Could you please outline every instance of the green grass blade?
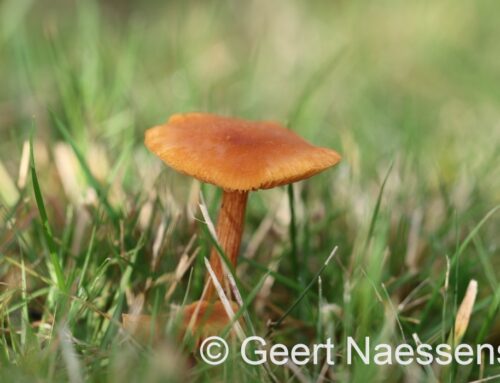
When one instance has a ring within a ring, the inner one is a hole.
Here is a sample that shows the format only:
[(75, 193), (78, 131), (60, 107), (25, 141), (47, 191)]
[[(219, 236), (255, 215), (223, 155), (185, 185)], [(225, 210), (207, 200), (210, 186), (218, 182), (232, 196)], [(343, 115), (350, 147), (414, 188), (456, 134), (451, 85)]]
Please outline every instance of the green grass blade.
[(378, 194), (376, 203), (372, 216), (370, 223), (366, 241), (365, 244), (367, 247), (371, 237), (372, 237), (375, 226), (380, 209), (381, 202), (385, 187), (387, 181), (392, 170), (394, 163), (395, 162), (391, 162), (388, 169), (381, 186)]
[(66, 292), (66, 283), (62, 267), (59, 260), (57, 248), (49, 221), (42, 195), (37, 175), (33, 147), (33, 138), (30, 139), (30, 151), (31, 171), (33, 188), (36, 202), (42, 223), (42, 229), (49, 251), (50, 261), (55, 273), (55, 281), (60, 290)]
[(98, 180), (94, 177), (85, 159), (85, 157), (78, 147), (68, 131), (65, 127), (63, 123), (52, 113), (52, 117), (55, 122), (56, 126), (66, 140), (72, 148), (83, 171), (87, 181), (94, 190), (95, 190), (100, 201), (107, 213), (112, 220), (116, 227), (118, 227), (118, 221), (119, 217), (118, 215), (109, 202), (104, 188), (100, 184)]
[(277, 321), (271, 324), (268, 331), (265, 336), (267, 338), (272, 333), (274, 329), (278, 328), (284, 320), (302, 300), (320, 276), (331, 260), (335, 254), (338, 248), (339, 247), (335, 246), (331, 253), (312, 279), (299, 296), (293, 303)]

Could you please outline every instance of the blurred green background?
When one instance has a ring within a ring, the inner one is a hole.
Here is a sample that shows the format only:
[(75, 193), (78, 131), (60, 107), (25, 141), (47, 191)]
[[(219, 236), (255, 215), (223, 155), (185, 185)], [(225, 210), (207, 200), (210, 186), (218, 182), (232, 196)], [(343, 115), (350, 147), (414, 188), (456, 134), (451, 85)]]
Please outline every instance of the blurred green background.
[[(66, 359), (51, 356), (38, 328), (29, 323), (57, 324), (54, 313), (68, 306), (58, 301), (55, 283), (54, 272), (29, 173), (29, 138), (32, 133), (36, 168), (58, 256), (74, 300), (64, 321), (73, 335), (81, 360), (78, 374), (94, 381), (119, 381), (120, 377), (161, 381), (179, 366), (163, 366), (156, 358), (169, 348), (130, 355), (115, 349), (120, 326), (109, 320), (127, 312), (169, 312), (168, 304), (197, 299), (203, 285), (203, 259), (198, 257), (189, 289), (186, 273), (174, 294), (163, 300), (180, 258), (193, 235), (202, 255), (207, 255), (211, 245), (197, 219), (197, 184), (169, 170), (143, 147), (144, 129), (167, 120), (173, 112), (204, 111), (254, 119), (279, 120), (313, 143), (333, 148), (343, 155), (343, 162), (336, 168), (295, 186), (296, 242), (301, 261), (300, 276), (288, 265), (290, 212), (285, 188), (251, 194), (243, 243), (241, 281), (246, 295), (268, 267), (277, 273), (274, 280), (267, 279), (250, 313), (259, 332), (264, 332), (267, 318), (275, 319), (292, 303), (336, 244), (340, 247), (337, 263), (325, 271), (322, 294), (315, 286), (292, 314), (291, 327), (279, 334), (284, 342), (313, 341), (328, 333), (341, 341), (346, 335), (371, 336), (390, 342), (402, 342), (392, 309), (396, 306), (406, 340), (415, 332), (425, 341), (446, 340), (454, 322), (454, 315), (471, 278), (479, 281), (479, 295), (465, 340), (500, 344), (500, 325), (497, 314), (500, 298), (499, 219), (493, 210), (500, 201), (500, 3), (496, 1), (227, 1), (58, 1), (3, 0), (0, 4), (0, 195), (1, 206), (0, 263), (2, 329), (4, 353), (4, 379), (66, 380)], [(410, 376), (429, 379), (434, 375), (420, 368), (343, 366), (334, 380), (399, 379)], [(479, 368), (456, 368), (433, 372), (436, 377), (453, 382), (485, 376)], [(212, 217), (216, 217), (220, 195), (213, 187), (201, 186)], [(16, 328), (33, 328), (38, 337), (15, 346)], [(192, 379), (220, 380), (219, 372), (193, 367)], [(235, 376), (253, 381), (254, 375), (240, 365), (223, 375), (228, 382)], [(447, 256), (453, 264), (448, 287), (443, 289)], [(285, 367), (275, 373), (282, 379), (294, 377)], [(321, 373), (313, 369), (303, 373), (314, 382)], [(39, 274), (26, 276), (23, 261)], [(499, 366), (486, 368), (486, 374), (500, 374)], [(39, 351), (43, 356), (35, 363), (31, 360)], [(81, 302), (92, 302), (93, 310)]]

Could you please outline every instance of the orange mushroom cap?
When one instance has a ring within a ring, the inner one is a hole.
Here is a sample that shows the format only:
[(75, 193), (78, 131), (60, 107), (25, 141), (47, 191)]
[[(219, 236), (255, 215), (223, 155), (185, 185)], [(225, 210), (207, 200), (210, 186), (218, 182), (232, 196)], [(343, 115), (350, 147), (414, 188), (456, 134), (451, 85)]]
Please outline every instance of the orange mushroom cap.
[(275, 122), (261, 121), (251, 121), (202, 113), (174, 114), (166, 124), (147, 129), (145, 137), (145, 145), (168, 165), (178, 171), (192, 176), (202, 181), (219, 186), (228, 191), (243, 191), (270, 188), (295, 182), (312, 176), (338, 163), (342, 157), (336, 152), (326, 148), (313, 146), (295, 133)]

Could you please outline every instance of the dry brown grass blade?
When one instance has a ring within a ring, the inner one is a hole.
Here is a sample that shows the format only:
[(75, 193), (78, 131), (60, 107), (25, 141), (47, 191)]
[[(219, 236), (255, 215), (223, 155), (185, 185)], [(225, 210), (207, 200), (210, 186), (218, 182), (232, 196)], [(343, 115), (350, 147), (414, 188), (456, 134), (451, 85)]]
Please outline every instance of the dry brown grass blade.
[(25, 140), (23, 144), (21, 158), (20, 162), (18, 180), (17, 185), (19, 189), (23, 189), (25, 188), (29, 170), (30, 158), (30, 154), (29, 141)]
[[(222, 304), (230, 320), (233, 321), (235, 316), (232, 304), (227, 297), (222, 287), (210, 265), (210, 264), (207, 258), (204, 258), (205, 265), (211, 278), (217, 293)], [(239, 322), (234, 321), (233, 325), (233, 329), (234, 329), (240, 341), (244, 341), (246, 337), (244, 332)]]
[(146, 341), (150, 339), (152, 334), (160, 334), (162, 328), (166, 321), (163, 316), (154, 317), (149, 315), (141, 314), (122, 314), (122, 323), (123, 329), (134, 336), (138, 340), (142, 341)]
[(455, 321), (454, 332), (454, 336), (453, 341), (455, 345), (460, 343), (468, 327), (469, 323), (471, 317), (477, 294), (478, 284), (476, 280), (471, 280), (468, 285), (466, 293), (458, 310)]

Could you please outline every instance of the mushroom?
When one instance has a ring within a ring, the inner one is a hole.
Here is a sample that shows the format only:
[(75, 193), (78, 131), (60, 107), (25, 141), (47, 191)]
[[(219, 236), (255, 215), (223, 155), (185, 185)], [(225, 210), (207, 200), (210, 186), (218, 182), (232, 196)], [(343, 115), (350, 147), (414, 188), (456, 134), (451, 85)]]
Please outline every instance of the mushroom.
[[(224, 307), (223, 303), (220, 301), (211, 302), (204, 300), (196, 301), (188, 305), (184, 306), (182, 312), (181, 333), (183, 337), (188, 330), (194, 337), (194, 338), (198, 343), (201, 338), (206, 338), (210, 336), (220, 334), (227, 326), (231, 322), (231, 318)], [(231, 308), (235, 314), (240, 307), (234, 302), (230, 302)], [(240, 320), (237, 321), (242, 324)], [(230, 334), (234, 335), (232, 331)]]
[[(221, 301), (212, 302), (204, 300), (199, 300), (183, 307), (180, 312), (179, 331), (179, 341), (182, 341), (188, 332), (198, 346), (201, 339), (214, 335), (220, 334), (228, 325), (232, 320)], [(153, 340), (157, 343), (161, 338), (162, 332), (167, 322), (168, 318), (162, 315), (154, 317), (150, 315), (140, 314), (124, 314), (122, 316), (122, 327), (124, 331), (134, 336), (134, 338), (142, 343), (148, 343)], [(239, 307), (234, 301), (229, 303), (234, 314), (238, 311)], [(236, 321), (242, 325), (244, 324), (240, 319)], [(233, 330), (229, 334), (234, 335)]]
[[(295, 133), (275, 122), (263, 121), (252, 121), (203, 113), (173, 114), (166, 124), (156, 126), (147, 130), (145, 136), (145, 146), (168, 165), (179, 172), (189, 175), (203, 182), (216, 185), (223, 189), (222, 203), (217, 222), (217, 240), (232, 265), (236, 267), (244, 223), (245, 210), (249, 191), (270, 188), (291, 183), (308, 178), (338, 163), (342, 157), (336, 152), (326, 148), (313, 146)], [(211, 251), (210, 264), (221, 285), (226, 286), (227, 294), (231, 295), (220, 256), (215, 248)], [(213, 282), (207, 277), (208, 286), (205, 294), (206, 300), (213, 300), (214, 290)]]

